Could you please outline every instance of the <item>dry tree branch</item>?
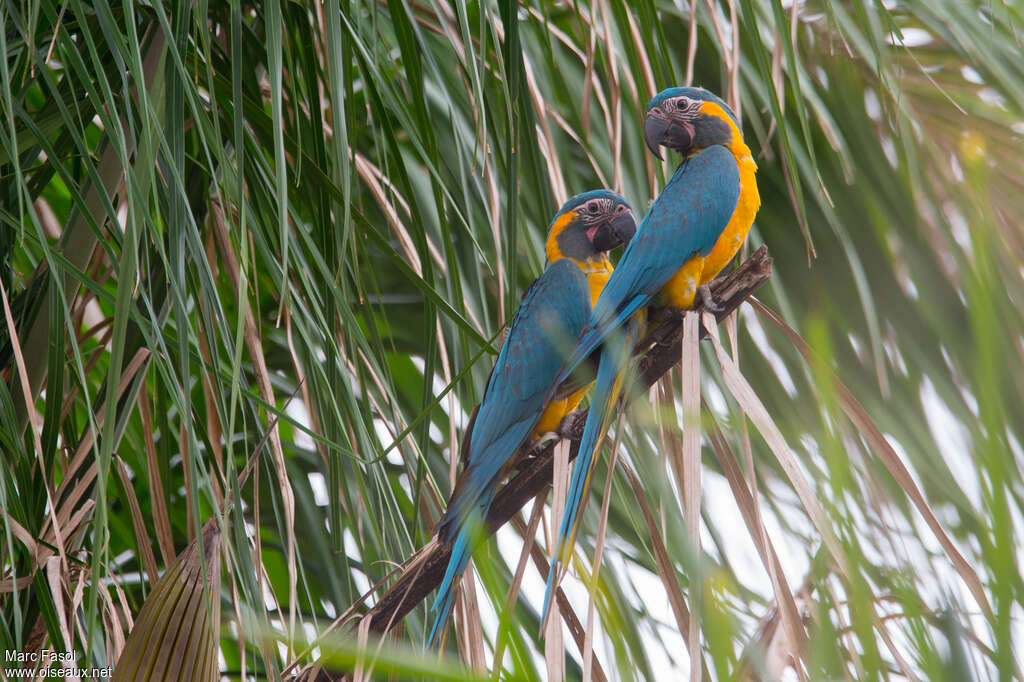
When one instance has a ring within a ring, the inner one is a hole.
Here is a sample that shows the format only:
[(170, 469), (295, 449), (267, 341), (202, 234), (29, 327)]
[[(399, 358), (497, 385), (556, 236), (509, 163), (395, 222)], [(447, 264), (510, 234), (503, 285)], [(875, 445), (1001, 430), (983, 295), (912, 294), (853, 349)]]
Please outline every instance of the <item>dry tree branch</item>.
[[(369, 630), (384, 636), (441, 583), (452, 549), (440, 543), (435, 537), (407, 560), (399, 576), (388, 588), (364, 617), (369, 619)], [(518, 471), (498, 493), (488, 513), (485, 526), (487, 534), (492, 534), (516, 515), (523, 506), (551, 484), (553, 452), (557, 438), (532, 447), (522, 453)], [(649, 388), (681, 360), (682, 316), (678, 310), (658, 309), (649, 314), (649, 334), (637, 345), (640, 355), (636, 382), (639, 389)], [(762, 246), (735, 270), (711, 284), (715, 299), (723, 309), (716, 316), (720, 321), (737, 308), (770, 278), (772, 259), (768, 257), (766, 247)], [(560, 431), (561, 438), (570, 441), (570, 460), (577, 455), (587, 411), (579, 410), (564, 418)], [(323, 682), (342, 679), (324, 671), (319, 665), (308, 668), (297, 678), (306, 682)], [(701, 325), (700, 338), (706, 338), (708, 331)]]

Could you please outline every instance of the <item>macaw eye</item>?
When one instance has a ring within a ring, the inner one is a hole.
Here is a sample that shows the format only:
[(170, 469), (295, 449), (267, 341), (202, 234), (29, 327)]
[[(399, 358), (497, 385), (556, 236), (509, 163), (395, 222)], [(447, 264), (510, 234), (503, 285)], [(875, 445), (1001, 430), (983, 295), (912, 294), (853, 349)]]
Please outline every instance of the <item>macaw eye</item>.
[(698, 100), (691, 99), (685, 96), (680, 96), (673, 102), (674, 108), (678, 110), (682, 115), (692, 119), (694, 117), (699, 113), (702, 102)]
[(591, 214), (595, 214), (599, 212), (600, 208), (600, 207), (595, 204), (590, 204), (588, 208), (588, 210)]

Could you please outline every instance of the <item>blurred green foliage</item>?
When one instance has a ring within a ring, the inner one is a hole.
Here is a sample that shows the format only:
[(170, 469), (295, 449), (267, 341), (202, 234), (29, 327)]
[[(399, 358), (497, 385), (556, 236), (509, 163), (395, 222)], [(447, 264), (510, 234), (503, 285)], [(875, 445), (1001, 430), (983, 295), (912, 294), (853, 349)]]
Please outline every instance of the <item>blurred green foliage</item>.
[[(1020, 57), (1021, 8), (1014, 2), (782, 2), (754, 0), (696, 2), (693, 34), (689, 5), (664, 0), (572, 2), (151, 2), (21, 0), (0, 5), (0, 276), (8, 315), (0, 326), (0, 511), (0, 649), (74, 648), (95, 665), (113, 664), (133, 615), (153, 589), (141, 545), (150, 545), (166, 567), (226, 498), (221, 649), (226, 675), (276, 679), (306, 642), (427, 540), (449, 489), (449, 460), (492, 364), (498, 334), (543, 263), (542, 236), (565, 196), (604, 185), (625, 193), (640, 214), (673, 168), (653, 164), (640, 139), (643, 105), (658, 89), (687, 80), (689, 40), (696, 38), (692, 80), (739, 103), (764, 202), (748, 244), (768, 244), (776, 268), (761, 298), (811, 343), (819, 360), (808, 364), (785, 335), (747, 307), (738, 318), (739, 365), (799, 460), (849, 561), (837, 571), (773, 455), (752, 428), (749, 435), (761, 514), (809, 628), (804, 662), (810, 679), (1008, 679), (1019, 675), (1014, 644), (1024, 638), (1021, 572), (1024, 337), (1022, 269), (1024, 62)], [(689, 575), (705, 575), (702, 623), (705, 664), (718, 680), (771, 666), (774, 594), (709, 447), (704, 452), (703, 554), (690, 551), (653, 411), (637, 404), (621, 433), (625, 457), (648, 487), (681, 590), (690, 595)], [(610, 491), (609, 540), (598, 593), (597, 659), (612, 678), (669, 679), (689, 667), (631, 487), (619, 472)], [(848, 386), (916, 477), (931, 507), (984, 583), (991, 614), (976, 603), (906, 495), (837, 404), (837, 380)], [(543, 678), (536, 579), (529, 567), (522, 600), (512, 614), (502, 677)], [(511, 529), (482, 548), (486, 652), (520, 548)], [(704, 349), (704, 394), (733, 451), (743, 460), (746, 429), (709, 347)], [(403, 677), (432, 676), (419, 658), (390, 648), (377, 667)], [(600, 499), (590, 501), (581, 533), (579, 557), (591, 557)], [(408, 617), (401, 637), (420, 647), (427, 614), (422, 605)], [(123, 462), (144, 522), (137, 529), (116, 469)], [(59, 549), (53, 584), (38, 561)], [(351, 666), (358, 649), (339, 644), (337, 659)], [(569, 646), (569, 677), (580, 676), (579, 654)], [(240, 472), (256, 452), (254, 472), (240, 485)], [(582, 614), (584, 592), (568, 581)]]

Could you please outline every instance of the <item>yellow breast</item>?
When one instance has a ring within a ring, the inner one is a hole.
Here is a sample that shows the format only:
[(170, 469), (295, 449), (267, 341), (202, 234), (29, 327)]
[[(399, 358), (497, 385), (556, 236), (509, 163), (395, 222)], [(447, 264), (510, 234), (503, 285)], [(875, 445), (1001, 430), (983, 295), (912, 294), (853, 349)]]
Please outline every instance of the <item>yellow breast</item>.
[(745, 240), (760, 205), (760, 200), (755, 175), (757, 168), (745, 144), (740, 143), (741, 150), (735, 150), (746, 153), (737, 154), (740, 176), (740, 194), (736, 208), (727, 226), (704, 261), (704, 265), (700, 277), (700, 285), (708, 283), (731, 261)]
[[(576, 409), (590, 388), (591, 384), (584, 386), (565, 399), (551, 402), (542, 415), (533, 433), (532, 438), (536, 439), (545, 432), (555, 431), (564, 417)], [(612, 265), (605, 256), (598, 260), (581, 262), (573, 260), (586, 275), (591, 295), (591, 307), (596, 304), (598, 298), (613, 271)]]
[[(707, 257), (695, 256), (685, 263), (662, 288), (659, 297), (664, 305), (685, 309), (692, 307), (697, 288), (712, 281), (733, 258), (744, 242), (760, 205), (760, 200), (755, 176), (757, 168), (748, 148), (742, 141), (729, 146), (737, 160), (740, 178), (740, 193), (736, 208), (728, 223)], [(736, 137), (738, 132), (733, 125)]]
[(605, 285), (613, 272), (613, 268), (610, 262), (605, 258), (598, 263), (590, 262), (580, 265), (586, 275), (589, 288), (591, 295), (591, 308), (593, 308)]

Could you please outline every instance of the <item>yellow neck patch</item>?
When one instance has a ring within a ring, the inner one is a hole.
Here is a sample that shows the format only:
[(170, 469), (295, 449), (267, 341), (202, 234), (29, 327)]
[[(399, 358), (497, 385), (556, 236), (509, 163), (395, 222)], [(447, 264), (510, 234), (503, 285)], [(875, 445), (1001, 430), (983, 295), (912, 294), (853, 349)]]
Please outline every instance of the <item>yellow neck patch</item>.
[(586, 276), (591, 292), (592, 306), (613, 271), (612, 265), (605, 252), (595, 252), (592, 257), (582, 261), (565, 255), (561, 251), (558, 244), (558, 237), (577, 215), (577, 211), (567, 211), (556, 219), (552, 225), (547, 238), (545, 248), (548, 263), (552, 263), (562, 258), (567, 258), (577, 265)]
[(545, 247), (548, 262), (552, 263), (563, 257), (558, 244), (558, 238), (568, 224), (577, 216), (576, 212), (570, 210), (558, 217), (550, 228)]
[[(719, 104), (709, 101), (704, 101), (699, 110), (706, 115), (715, 117), (725, 122), (729, 127), (731, 135), (731, 141), (728, 147), (735, 157), (739, 163), (746, 161), (753, 163), (752, 156), (749, 147), (744, 143), (742, 133), (737, 126), (733, 119)], [(756, 164), (754, 167), (756, 171)]]

